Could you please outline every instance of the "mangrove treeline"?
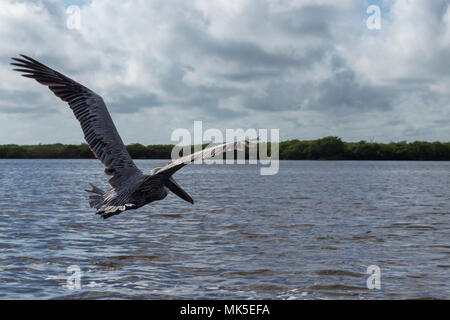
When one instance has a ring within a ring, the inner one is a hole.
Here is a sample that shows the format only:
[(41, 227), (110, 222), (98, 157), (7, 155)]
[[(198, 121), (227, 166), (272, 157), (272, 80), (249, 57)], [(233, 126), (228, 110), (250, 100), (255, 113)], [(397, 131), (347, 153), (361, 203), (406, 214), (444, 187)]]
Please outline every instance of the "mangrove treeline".
[[(284, 160), (441, 160), (450, 161), (450, 143), (417, 141), (408, 143), (404, 142), (378, 143), (362, 141), (358, 142), (343, 142), (339, 137), (327, 137), (317, 140), (290, 140), (279, 143), (279, 159)], [(84, 159), (95, 158), (86, 144), (76, 145), (53, 144), (47, 145), (0, 145), (0, 158), (9, 159), (46, 159), (50, 158), (61, 159)], [(134, 159), (170, 159), (174, 145), (153, 145), (130, 144), (126, 148)], [(274, 145), (269, 144), (267, 149), (269, 154)]]

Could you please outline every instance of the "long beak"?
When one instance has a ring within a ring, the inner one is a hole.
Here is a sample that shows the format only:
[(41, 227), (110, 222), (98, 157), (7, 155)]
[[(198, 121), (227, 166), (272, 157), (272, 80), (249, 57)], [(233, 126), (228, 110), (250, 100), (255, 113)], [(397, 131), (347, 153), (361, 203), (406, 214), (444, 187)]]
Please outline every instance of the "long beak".
[(191, 203), (192, 204), (194, 204), (194, 200), (178, 185), (172, 177), (171, 177), (166, 181), (165, 185), (175, 194), (184, 200)]

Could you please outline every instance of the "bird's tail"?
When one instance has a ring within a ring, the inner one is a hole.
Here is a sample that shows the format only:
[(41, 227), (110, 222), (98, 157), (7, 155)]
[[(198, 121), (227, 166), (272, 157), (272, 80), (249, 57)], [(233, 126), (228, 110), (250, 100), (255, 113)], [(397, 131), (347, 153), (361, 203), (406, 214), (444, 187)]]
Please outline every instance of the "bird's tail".
[(95, 195), (90, 195), (88, 199), (89, 201), (90, 207), (93, 208), (99, 209), (102, 205), (104, 200), (103, 198), (103, 194), (106, 193), (101, 189), (97, 187), (92, 184), (90, 184), (92, 188), (91, 190), (84, 190), (90, 193), (92, 193)]
[(97, 209), (97, 214), (101, 215), (102, 218), (106, 219), (112, 216), (117, 215), (124, 211), (131, 209), (136, 209), (136, 204), (128, 203), (117, 205), (114, 204), (105, 200), (106, 196), (105, 197), (105, 192), (101, 189), (91, 184), (92, 188), (91, 190), (84, 190), (93, 194), (88, 197), (89, 203), (91, 208)]

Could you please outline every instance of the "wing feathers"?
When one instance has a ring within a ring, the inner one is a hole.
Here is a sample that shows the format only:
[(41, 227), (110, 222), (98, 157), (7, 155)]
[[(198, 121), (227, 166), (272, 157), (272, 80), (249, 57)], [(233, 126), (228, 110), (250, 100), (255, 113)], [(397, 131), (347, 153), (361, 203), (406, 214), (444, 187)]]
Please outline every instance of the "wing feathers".
[(10, 64), (16, 67), (14, 70), (22, 73), (22, 76), (34, 79), (38, 82), (49, 87), (52, 92), (62, 100), (68, 103), (74, 114), (80, 123), (86, 141), (96, 157), (106, 166), (105, 171), (114, 176), (109, 181), (112, 186), (116, 187), (129, 177), (129, 176), (142, 173), (135, 165), (124, 145), (116, 129), (102, 98), (89, 89), (58, 72), (27, 56), (21, 55), (22, 58), (12, 58), (13, 62)]
[(156, 172), (159, 174), (163, 174), (171, 176), (173, 174), (184, 166), (196, 160), (203, 159), (203, 160), (215, 157), (224, 153), (228, 151), (241, 150), (247, 146), (258, 142), (259, 138), (255, 139), (241, 141), (231, 142), (213, 146), (186, 156), (180, 158), (168, 163), (168, 164)]

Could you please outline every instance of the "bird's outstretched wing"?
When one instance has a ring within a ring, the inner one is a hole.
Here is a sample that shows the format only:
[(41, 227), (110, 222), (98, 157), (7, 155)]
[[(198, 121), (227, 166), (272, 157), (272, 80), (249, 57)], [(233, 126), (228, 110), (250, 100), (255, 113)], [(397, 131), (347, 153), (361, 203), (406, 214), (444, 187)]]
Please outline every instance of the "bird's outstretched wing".
[(203, 160), (212, 158), (222, 154), (225, 152), (237, 150), (243, 150), (245, 147), (258, 142), (260, 140), (257, 138), (255, 139), (240, 141), (225, 143), (213, 146), (191, 154), (177, 159), (168, 163), (167, 165), (158, 170), (156, 174), (164, 174), (170, 176), (180, 169), (184, 166), (197, 160), (203, 159)]
[(136, 174), (142, 175), (142, 173), (136, 166), (125, 147), (117, 131), (109, 113), (101, 97), (89, 89), (58, 72), (27, 56), (21, 55), (22, 58), (11, 58), (15, 61), (11, 64), (18, 68), (13, 70), (21, 72), (24, 77), (31, 78), (48, 87), (59, 98), (68, 103), (73, 112), (80, 123), (86, 140), (90, 148), (94, 154), (105, 166), (105, 173), (113, 177), (108, 181), (113, 187), (117, 187), (123, 181)]

